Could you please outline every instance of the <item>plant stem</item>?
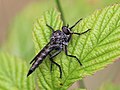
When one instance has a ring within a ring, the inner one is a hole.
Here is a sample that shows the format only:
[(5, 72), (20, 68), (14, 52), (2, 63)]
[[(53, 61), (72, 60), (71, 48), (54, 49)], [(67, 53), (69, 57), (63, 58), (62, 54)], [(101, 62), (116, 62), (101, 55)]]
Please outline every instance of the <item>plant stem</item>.
[(61, 18), (63, 22), (63, 26), (64, 25), (66, 24), (64, 16), (63, 11), (61, 7), (60, 0), (55, 0), (56, 4), (58, 9), (61, 14)]

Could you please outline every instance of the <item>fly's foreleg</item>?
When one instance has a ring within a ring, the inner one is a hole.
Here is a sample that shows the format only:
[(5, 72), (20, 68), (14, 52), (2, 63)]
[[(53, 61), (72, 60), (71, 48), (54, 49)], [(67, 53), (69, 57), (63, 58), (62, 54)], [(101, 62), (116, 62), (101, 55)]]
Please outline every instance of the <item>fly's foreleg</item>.
[(61, 66), (54, 61), (53, 60), (54, 57), (58, 55), (61, 51), (61, 49), (59, 50), (53, 54), (52, 55), (50, 54), (51, 67), (51, 71), (52, 69), (52, 63), (56, 65), (57, 66), (58, 66), (60, 73), (60, 78), (62, 78), (62, 71)]
[(86, 33), (92, 29), (89, 29), (84, 32), (80, 33), (72, 32), (72, 34), (74, 34), (81, 35)]
[(75, 27), (82, 19), (83, 18), (79, 19), (72, 27), (69, 28), (71, 29)]
[(82, 65), (82, 64), (78, 58), (76, 56), (72, 55), (68, 55), (68, 53), (67, 46), (65, 44), (64, 50), (66, 55), (70, 57), (72, 57), (76, 59), (80, 65), (81, 67)]

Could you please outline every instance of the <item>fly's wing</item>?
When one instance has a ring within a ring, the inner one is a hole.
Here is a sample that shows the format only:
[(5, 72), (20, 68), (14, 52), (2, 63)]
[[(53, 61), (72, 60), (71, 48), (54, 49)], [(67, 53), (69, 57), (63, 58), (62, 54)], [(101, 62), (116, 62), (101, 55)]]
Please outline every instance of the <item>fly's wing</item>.
[[(38, 56), (39, 56), (41, 52), (43, 49), (33, 58), (33, 60), (29, 63), (32, 64), (34, 60), (35, 61), (36, 61)], [(50, 42), (44, 47), (45, 49), (50, 43)]]

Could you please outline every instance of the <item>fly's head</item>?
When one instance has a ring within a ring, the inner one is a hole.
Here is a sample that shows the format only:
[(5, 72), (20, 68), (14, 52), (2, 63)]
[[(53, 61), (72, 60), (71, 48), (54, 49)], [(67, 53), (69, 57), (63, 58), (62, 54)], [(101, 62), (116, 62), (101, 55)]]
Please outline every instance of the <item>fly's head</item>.
[(70, 35), (71, 33), (71, 31), (68, 25), (67, 26), (63, 26), (62, 29), (62, 30), (66, 35)]

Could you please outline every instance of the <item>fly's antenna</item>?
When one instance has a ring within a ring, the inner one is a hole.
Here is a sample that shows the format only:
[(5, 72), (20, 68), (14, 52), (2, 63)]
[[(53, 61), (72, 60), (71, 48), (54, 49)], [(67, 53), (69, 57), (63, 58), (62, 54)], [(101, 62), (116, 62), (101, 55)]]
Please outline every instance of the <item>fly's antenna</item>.
[(74, 25), (69, 28), (71, 31), (72, 29), (73, 28), (82, 20), (82, 19), (82, 18), (78, 20)]

